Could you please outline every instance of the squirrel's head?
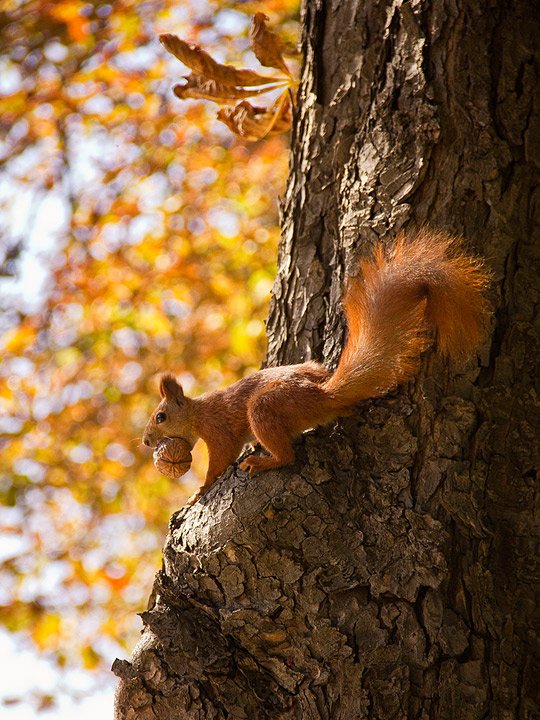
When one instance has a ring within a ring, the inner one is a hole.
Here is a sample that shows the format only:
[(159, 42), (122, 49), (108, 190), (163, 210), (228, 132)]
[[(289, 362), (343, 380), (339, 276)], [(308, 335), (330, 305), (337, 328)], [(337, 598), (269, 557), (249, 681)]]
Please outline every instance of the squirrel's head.
[(182, 388), (172, 374), (166, 374), (160, 377), (160, 393), (162, 399), (148, 421), (144, 430), (142, 439), (144, 444), (154, 448), (163, 437), (181, 437), (193, 446), (197, 438), (194, 432), (192, 414), (191, 400), (185, 396)]

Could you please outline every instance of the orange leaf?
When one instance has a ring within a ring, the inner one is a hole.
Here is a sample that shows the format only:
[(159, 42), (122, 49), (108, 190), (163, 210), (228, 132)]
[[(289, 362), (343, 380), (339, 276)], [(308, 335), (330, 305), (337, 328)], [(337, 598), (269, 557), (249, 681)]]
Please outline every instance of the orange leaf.
[(88, 20), (79, 13), (84, 3), (74, 2), (60, 2), (52, 5), (48, 10), (49, 14), (56, 19), (64, 23), (72, 40), (76, 42), (82, 42), (89, 35), (90, 27)]
[(279, 69), (291, 78), (291, 74), (283, 58), (282, 51), (282, 44), (278, 35), (271, 31), (266, 26), (266, 22), (269, 18), (263, 13), (259, 12), (254, 15), (249, 32), (252, 50), (259, 61), (263, 66)]
[(197, 45), (185, 42), (173, 34), (166, 33), (160, 35), (160, 41), (168, 51), (193, 70), (195, 74), (218, 82), (226, 86), (255, 86), (272, 84), (281, 78), (262, 76), (250, 69), (238, 69), (230, 65), (223, 65), (215, 61), (210, 55)]

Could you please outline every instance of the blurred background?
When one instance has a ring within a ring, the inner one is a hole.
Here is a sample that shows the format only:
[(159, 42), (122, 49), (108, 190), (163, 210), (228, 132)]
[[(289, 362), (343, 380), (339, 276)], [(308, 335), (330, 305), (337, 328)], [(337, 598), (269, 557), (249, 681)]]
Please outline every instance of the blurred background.
[(229, 384), (259, 366), (265, 350), (264, 320), (274, 275), (278, 235), (278, 199), (285, 189), (288, 135), (277, 135), (252, 143), (236, 138), (216, 117), (217, 106), (205, 101), (180, 101), (170, 91), (187, 69), (160, 46), (159, 32), (170, 32), (201, 45), (219, 61), (262, 70), (249, 49), (248, 30), (252, 13), (264, 12), (286, 43), (296, 44), (298, 0), (244, 2), (31, 0), (5, 0), (0, 6), (0, 658), (0, 713), (4, 718), (91, 717), (112, 710), (112, 660), (128, 655), (136, 642), (154, 574), (158, 570), (169, 517), (198, 485), (206, 463), (204, 446), (197, 444), (191, 472), (180, 482), (170, 481), (154, 469), (150, 452), (139, 443), (142, 429), (157, 400), (156, 374), (166, 369), (176, 372), (191, 394)]

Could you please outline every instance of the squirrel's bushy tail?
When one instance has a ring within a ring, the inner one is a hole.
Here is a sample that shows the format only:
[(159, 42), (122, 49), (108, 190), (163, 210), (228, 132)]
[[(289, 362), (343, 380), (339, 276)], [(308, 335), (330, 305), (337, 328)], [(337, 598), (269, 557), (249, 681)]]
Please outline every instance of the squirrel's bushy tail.
[(343, 303), (348, 326), (348, 337), (336, 371), (321, 387), (332, 396), (336, 409), (341, 409), (367, 398), (381, 395), (416, 374), (422, 352), (435, 342), (438, 351), (452, 358), (466, 357), (479, 347), (484, 336), (488, 315), (488, 305), (484, 295), (489, 277), (482, 264), (462, 251), (459, 240), (442, 232), (424, 229), (411, 239), (400, 235), (387, 253), (379, 245), (372, 259), (361, 260), (359, 275), (349, 280)]

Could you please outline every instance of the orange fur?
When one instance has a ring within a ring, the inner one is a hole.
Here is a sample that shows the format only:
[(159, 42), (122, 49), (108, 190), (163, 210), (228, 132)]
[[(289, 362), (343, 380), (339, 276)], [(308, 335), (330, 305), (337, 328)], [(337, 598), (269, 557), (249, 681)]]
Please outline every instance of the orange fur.
[[(325, 367), (314, 362), (261, 370), (224, 389), (192, 399), (186, 397), (173, 376), (165, 374), (161, 383), (162, 400), (148, 422), (142, 438), (146, 445), (155, 446), (162, 437), (181, 437), (193, 444), (199, 436), (206, 442), (209, 452), (209, 466), (203, 491), (236, 459), (246, 441), (255, 437), (271, 455), (267, 456), (249, 456), (241, 466), (253, 473), (291, 463), (294, 459), (293, 439), (306, 429), (325, 423), (348, 412), (361, 400), (382, 395), (395, 386), (412, 378), (417, 372), (421, 355), (434, 341), (437, 351), (457, 360), (479, 347), (485, 332), (489, 309), (484, 294), (489, 277), (479, 262), (461, 251), (459, 240), (440, 232), (423, 229), (411, 240), (401, 234), (387, 253), (380, 245), (371, 259), (361, 260), (358, 276), (349, 279), (343, 303), (349, 334), (336, 371), (331, 375)], [(166, 417), (158, 423), (156, 419), (161, 412)]]

